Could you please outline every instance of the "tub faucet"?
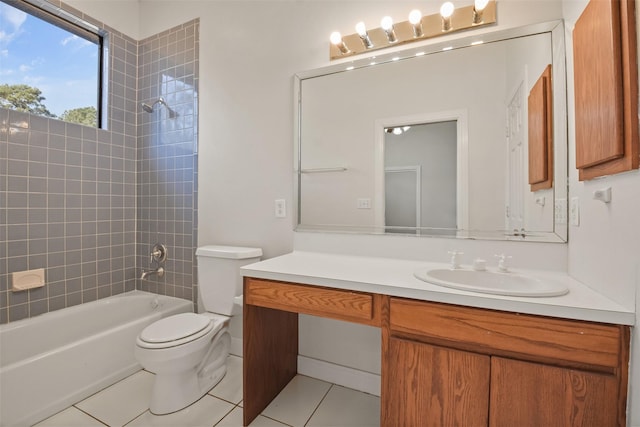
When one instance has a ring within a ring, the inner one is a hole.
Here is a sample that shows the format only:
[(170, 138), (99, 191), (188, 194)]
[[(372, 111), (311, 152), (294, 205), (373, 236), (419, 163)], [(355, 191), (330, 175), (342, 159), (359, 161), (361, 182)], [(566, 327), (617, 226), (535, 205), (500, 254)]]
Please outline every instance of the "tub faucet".
[(156, 275), (159, 277), (163, 277), (164, 273), (164, 268), (162, 267), (158, 267), (157, 269), (151, 270), (144, 270), (143, 268), (140, 278), (142, 280), (146, 279), (147, 277), (152, 275)]

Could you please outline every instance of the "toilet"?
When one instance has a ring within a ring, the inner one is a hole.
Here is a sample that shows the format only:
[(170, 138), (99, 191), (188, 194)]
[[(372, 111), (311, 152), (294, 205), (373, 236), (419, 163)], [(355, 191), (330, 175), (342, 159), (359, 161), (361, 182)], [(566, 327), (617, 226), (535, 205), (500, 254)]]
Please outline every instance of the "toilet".
[(228, 330), (230, 318), (235, 313), (234, 304), (242, 294), (242, 278), (239, 270), (241, 266), (259, 261), (263, 251), (257, 248), (222, 246), (204, 246), (197, 249), (199, 296), (206, 313), (182, 313), (161, 319), (146, 327), (136, 339), (135, 356), (143, 368), (155, 374), (150, 404), (150, 411), (157, 415), (172, 413), (188, 406), (202, 397), (224, 377), (231, 339)]

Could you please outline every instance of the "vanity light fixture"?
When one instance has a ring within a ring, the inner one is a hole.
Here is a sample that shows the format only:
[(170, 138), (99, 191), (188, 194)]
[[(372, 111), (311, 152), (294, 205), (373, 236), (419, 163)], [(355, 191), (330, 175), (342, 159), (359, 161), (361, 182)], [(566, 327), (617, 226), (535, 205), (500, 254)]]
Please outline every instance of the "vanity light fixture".
[(475, 0), (474, 2), (473, 17), (473, 24), (479, 24), (483, 22), (483, 13), (488, 4), (489, 0)]
[(381, 27), (385, 33), (389, 43), (395, 43), (397, 42), (397, 38), (394, 27), (392, 18), (390, 16), (386, 16), (382, 18), (381, 23)]
[(430, 38), (446, 35), (456, 32), (493, 24), (497, 23), (496, 14), (497, 5), (496, 0), (474, 0), (473, 4), (463, 7), (455, 7), (449, 0), (441, 6), (439, 14), (424, 15), (418, 10), (412, 10), (409, 14), (408, 20), (400, 22), (394, 24), (392, 16), (384, 16), (378, 28), (368, 29), (363, 21), (355, 25), (356, 33), (342, 37), (338, 32), (331, 34), (330, 59), (335, 60), (376, 50), (412, 42), (423, 41)]
[(340, 33), (336, 31), (330, 34), (330, 41), (333, 45), (337, 47), (342, 54), (347, 54), (351, 52), (347, 46), (344, 42), (342, 37)]
[(445, 32), (450, 31), (452, 28), (451, 22), (451, 18), (455, 10), (455, 6), (450, 2), (445, 2), (440, 9), (440, 14), (442, 18), (442, 31)]
[(370, 49), (374, 46), (369, 36), (365, 25), (363, 21), (357, 23), (355, 27), (356, 31), (363, 43), (366, 49)]

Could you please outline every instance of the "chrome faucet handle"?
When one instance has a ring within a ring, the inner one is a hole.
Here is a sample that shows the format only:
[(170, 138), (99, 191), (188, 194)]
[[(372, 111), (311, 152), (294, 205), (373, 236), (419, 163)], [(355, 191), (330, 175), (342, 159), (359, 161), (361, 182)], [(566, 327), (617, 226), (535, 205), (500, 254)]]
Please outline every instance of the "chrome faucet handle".
[(150, 258), (150, 263), (153, 263), (155, 261), (159, 264), (163, 262), (167, 259), (167, 250), (166, 246), (162, 244), (156, 243), (153, 247), (151, 251)]

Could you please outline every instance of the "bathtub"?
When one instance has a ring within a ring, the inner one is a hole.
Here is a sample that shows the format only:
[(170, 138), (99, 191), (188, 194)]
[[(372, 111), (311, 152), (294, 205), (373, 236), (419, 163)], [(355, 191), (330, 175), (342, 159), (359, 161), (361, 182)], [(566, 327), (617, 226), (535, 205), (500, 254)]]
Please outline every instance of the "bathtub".
[(0, 325), (0, 426), (26, 426), (31, 425), (63, 409), (141, 369), (134, 356), (135, 339), (145, 326), (160, 318), (179, 313), (193, 311), (193, 303), (186, 300), (138, 291), (127, 293), (22, 320)]

